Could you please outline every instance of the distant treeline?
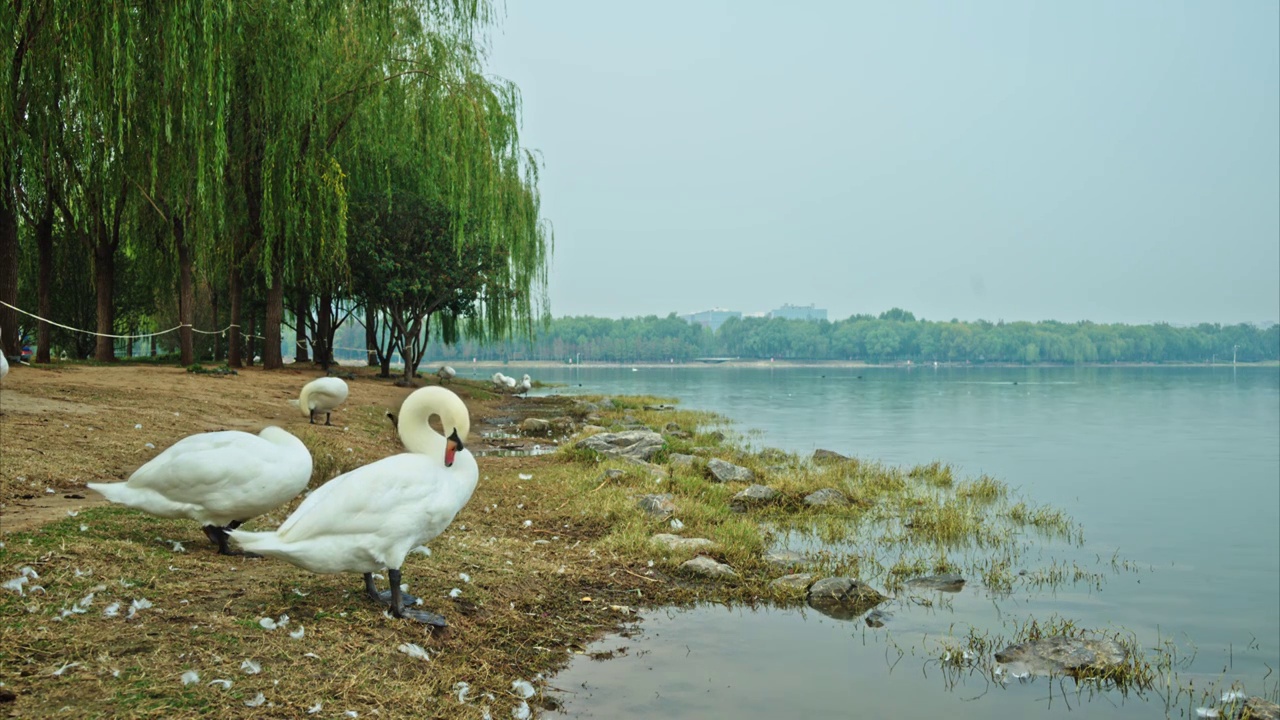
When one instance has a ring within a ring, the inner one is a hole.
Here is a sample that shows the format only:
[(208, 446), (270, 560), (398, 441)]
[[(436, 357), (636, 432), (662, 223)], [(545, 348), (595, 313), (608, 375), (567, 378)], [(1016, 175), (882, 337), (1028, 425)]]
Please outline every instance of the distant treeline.
[[(1139, 325), (1053, 322), (918, 321), (912, 313), (896, 308), (877, 315), (857, 315), (835, 322), (755, 318), (729, 319), (714, 333), (702, 326), (690, 324), (674, 315), (616, 319), (589, 317), (562, 317), (537, 330), (534, 341), (481, 344), (467, 341), (447, 347), (433, 340), (427, 350), (427, 358), (497, 360), (546, 360), (584, 362), (684, 362), (707, 357), (794, 360), (853, 360), (873, 363), (918, 362), (1017, 363), (1230, 362), (1234, 356), (1240, 362), (1280, 361), (1280, 324), (1264, 328), (1249, 324), (1222, 325), (1206, 323), (1191, 327), (1177, 327), (1167, 324)], [(356, 326), (338, 347), (362, 348), (363, 330)], [(347, 352), (345, 357), (358, 358), (359, 352)]]

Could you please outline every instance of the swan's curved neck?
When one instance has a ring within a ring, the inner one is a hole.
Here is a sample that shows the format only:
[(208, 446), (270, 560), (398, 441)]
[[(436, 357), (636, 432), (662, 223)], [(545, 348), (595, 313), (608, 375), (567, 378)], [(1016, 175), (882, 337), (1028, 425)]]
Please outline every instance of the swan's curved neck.
[(412, 394), (402, 406), (398, 426), (398, 433), (404, 445), (409, 451), (443, 459), (446, 449), (446, 439), (432, 428), (429, 421), (432, 414), (441, 414), (442, 424), (446, 419), (431, 403), (419, 401)]

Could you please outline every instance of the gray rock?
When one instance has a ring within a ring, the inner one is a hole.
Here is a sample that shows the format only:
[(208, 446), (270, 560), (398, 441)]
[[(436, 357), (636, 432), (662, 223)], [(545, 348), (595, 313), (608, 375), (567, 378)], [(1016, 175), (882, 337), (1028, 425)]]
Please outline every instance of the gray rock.
[(1033, 674), (1046, 675), (1063, 673), (1078, 674), (1103, 671), (1125, 661), (1126, 654), (1122, 646), (1114, 640), (1107, 638), (1095, 639), (1058, 636), (1036, 640), (1010, 646), (995, 654), (996, 660), (1009, 666), (1011, 672), (1029, 672)]
[(706, 465), (713, 481), (720, 482), (752, 482), (756, 477), (751, 470), (717, 458), (711, 458)]
[(683, 538), (674, 534), (662, 533), (653, 536), (649, 541), (663, 546), (671, 550), (699, 550), (716, 548), (717, 544), (713, 541), (703, 538)]
[(820, 612), (836, 619), (849, 620), (856, 618), (887, 599), (879, 592), (867, 585), (855, 579), (847, 577), (834, 577), (821, 579), (809, 587), (807, 600), (809, 605)]
[(629, 413), (624, 415), (621, 421), (623, 424), (636, 425), (644, 425), (639, 420)]
[(713, 431), (706, 434), (706, 438), (711, 441), (717, 443), (721, 443), (725, 441), (726, 437), (723, 432), (719, 431)]
[(906, 581), (906, 585), (913, 588), (955, 593), (961, 591), (966, 581), (962, 576), (955, 574), (939, 574), (912, 578)]
[(772, 502), (779, 494), (778, 490), (762, 485), (754, 484), (734, 495), (730, 503), (732, 509), (741, 512), (753, 507), (757, 507)]
[(575, 422), (572, 418), (565, 416), (559, 416), (550, 420), (550, 424), (555, 431), (561, 433), (571, 433), (575, 426)]
[(738, 575), (729, 565), (721, 563), (704, 556), (699, 556), (681, 564), (681, 569), (691, 573), (705, 577), (721, 579), (734, 578)]
[(656, 517), (666, 517), (676, 512), (677, 508), (673, 501), (671, 494), (653, 494), (642, 496), (639, 500), (638, 505), (646, 514)]
[(793, 589), (806, 590), (812, 584), (814, 577), (812, 573), (798, 573), (783, 576), (771, 581), (770, 586), (775, 587)]
[(544, 419), (531, 417), (522, 421), (519, 426), (519, 431), (523, 434), (529, 435), (536, 434), (543, 435), (548, 434), (551, 430), (553, 424), (549, 421)]
[(611, 457), (623, 457), (648, 462), (663, 446), (664, 442), (662, 436), (649, 430), (635, 430), (615, 433), (600, 433), (576, 442), (575, 447), (586, 448)]
[(840, 491), (834, 488), (822, 488), (806, 496), (803, 501), (806, 505), (813, 506), (846, 506), (851, 503), (846, 496)]
[(669, 478), (670, 474), (666, 467), (647, 462), (642, 461), (629, 457), (625, 457), (624, 460), (631, 464), (638, 466), (650, 475), (655, 481), (663, 481)]
[(865, 621), (868, 626), (876, 628), (883, 627), (892, 614), (876, 609), (867, 614)]
[(673, 422), (668, 422), (664, 427), (665, 431), (670, 433), (680, 431), (681, 427), (677, 423)]
[(670, 454), (668, 459), (671, 466), (675, 468), (686, 468), (690, 467), (694, 464), (695, 456), (686, 454), (676, 453)]
[(807, 558), (800, 553), (789, 550), (783, 550), (779, 551), (770, 551), (764, 554), (762, 559), (772, 567), (780, 569), (789, 569), (803, 566), (807, 564)]
[(601, 407), (595, 403), (584, 401), (582, 401), (575, 404), (574, 409), (575, 412), (581, 415), (585, 415), (598, 413)]
[(665, 433), (670, 437), (680, 439), (689, 439), (692, 437), (690, 433), (686, 431), (680, 430), (672, 431)]
[(817, 464), (824, 464), (844, 462), (852, 459), (837, 452), (824, 449), (816, 449), (813, 454), (812, 461)]
[(601, 483), (618, 479), (622, 477), (625, 473), (621, 470), (617, 469), (606, 469), (601, 475), (597, 481)]

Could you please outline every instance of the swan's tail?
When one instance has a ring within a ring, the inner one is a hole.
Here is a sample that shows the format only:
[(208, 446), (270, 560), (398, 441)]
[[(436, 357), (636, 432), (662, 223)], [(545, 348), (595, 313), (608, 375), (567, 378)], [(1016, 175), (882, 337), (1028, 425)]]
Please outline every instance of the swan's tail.
[(266, 556), (285, 557), (289, 554), (289, 548), (287, 544), (282, 542), (275, 531), (253, 532), (241, 530), (234, 530), (228, 534), (231, 541), (236, 544), (244, 550)]
[(141, 510), (158, 516), (171, 518), (196, 517), (199, 509), (191, 504), (175, 502), (152, 490), (132, 487), (126, 482), (114, 483), (88, 483), (86, 487), (100, 494), (110, 502)]

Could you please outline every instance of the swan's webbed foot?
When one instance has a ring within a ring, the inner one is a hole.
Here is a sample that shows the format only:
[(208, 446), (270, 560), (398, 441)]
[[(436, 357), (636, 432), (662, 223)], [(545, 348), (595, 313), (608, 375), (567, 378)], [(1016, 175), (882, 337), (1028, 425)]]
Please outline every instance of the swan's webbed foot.
[(403, 619), (411, 619), (435, 627), (444, 628), (448, 626), (445, 618), (441, 615), (417, 608), (407, 607), (400, 608), (398, 613), (396, 608), (392, 607), (391, 611), (394, 616)]
[[(405, 599), (410, 597), (400, 591), (401, 572), (397, 569), (388, 569), (388, 578), (391, 584), (389, 608), (393, 616), (403, 619), (410, 619), (437, 627), (447, 627), (447, 622), (443, 616), (428, 611), (410, 607), (405, 607)], [(417, 602), (415, 597), (412, 602)]]
[(228, 530), (235, 530), (241, 523), (238, 521), (234, 521), (225, 528), (209, 525), (204, 526), (203, 529), (207, 537), (218, 546), (218, 553), (222, 555), (243, 557), (248, 558), (261, 558), (261, 555), (241, 550), (234, 550), (230, 547), (229, 542)]

